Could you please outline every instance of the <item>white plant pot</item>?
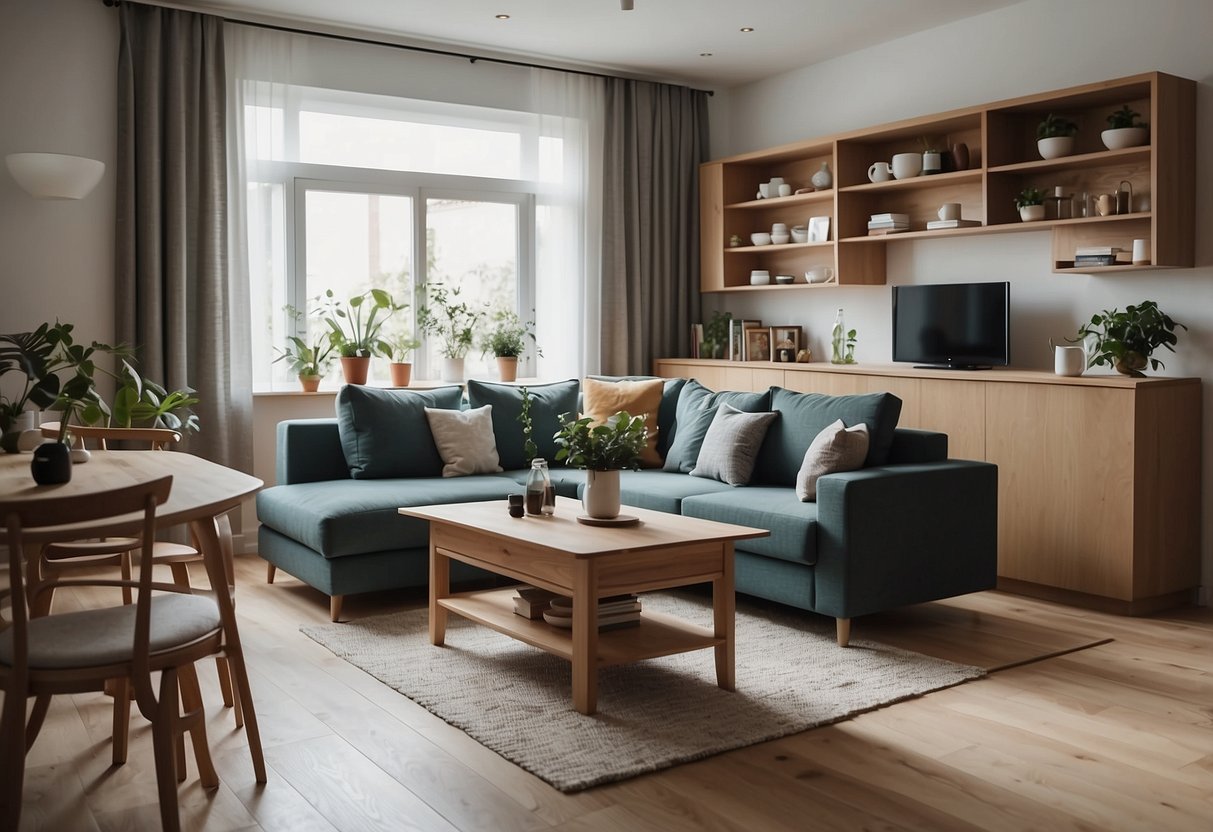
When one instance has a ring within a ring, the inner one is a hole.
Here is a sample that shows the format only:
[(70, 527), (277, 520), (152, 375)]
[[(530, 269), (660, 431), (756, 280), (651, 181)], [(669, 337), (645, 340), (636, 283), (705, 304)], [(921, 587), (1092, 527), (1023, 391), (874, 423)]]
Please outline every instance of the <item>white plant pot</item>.
[(1132, 127), (1103, 130), (1101, 134), (1101, 139), (1106, 147), (1113, 150), (1139, 146), (1146, 144), (1148, 140), (1148, 129), (1144, 127)]
[(1043, 220), (1045, 217), (1045, 207), (1042, 205), (1027, 205), (1019, 209), (1021, 220), (1026, 222)]
[(464, 380), (465, 362), (465, 358), (444, 358), (443, 361), (442, 381), (462, 382)]
[(1043, 159), (1052, 159), (1067, 156), (1073, 154), (1074, 141), (1074, 137), (1070, 136), (1061, 136), (1041, 139), (1038, 140), (1038, 151)]
[(621, 502), (620, 493), (620, 470), (599, 471), (588, 470), (582, 499), (584, 512), (590, 517), (597, 519), (613, 519), (619, 515)]

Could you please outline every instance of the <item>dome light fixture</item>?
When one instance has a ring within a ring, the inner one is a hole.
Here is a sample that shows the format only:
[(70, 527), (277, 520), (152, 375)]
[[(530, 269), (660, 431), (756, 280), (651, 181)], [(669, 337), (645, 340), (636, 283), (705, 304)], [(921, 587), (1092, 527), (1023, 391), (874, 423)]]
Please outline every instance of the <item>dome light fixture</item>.
[(6, 165), (16, 183), (33, 197), (40, 199), (81, 199), (90, 193), (100, 180), (105, 170), (105, 164), (100, 161), (78, 156), (50, 153), (15, 153), (5, 156)]

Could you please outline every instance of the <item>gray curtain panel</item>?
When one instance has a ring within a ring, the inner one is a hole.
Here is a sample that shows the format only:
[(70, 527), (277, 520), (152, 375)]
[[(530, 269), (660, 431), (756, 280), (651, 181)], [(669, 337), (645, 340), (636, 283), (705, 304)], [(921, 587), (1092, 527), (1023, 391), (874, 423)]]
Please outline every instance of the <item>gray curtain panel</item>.
[(248, 348), (248, 287), (231, 284), (227, 267), (227, 198), (226, 97), (222, 20), (212, 16), (124, 2), (121, 7), (118, 114), (116, 285), (116, 330), (119, 341), (135, 347), (142, 373), (172, 389), (189, 386), (197, 390), (201, 433), (186, 440), (189, 451), (231, 467), (252, 471), (252, 395)]
[(603, 180), (602, 371), (609, 374), (650, 373), (654, 358), (689, 354), (691, 325), (699, 319), (699, 166), (706, 158), (708, 143), (707, 93), (678, 86), (623, 79), (607, 79)]

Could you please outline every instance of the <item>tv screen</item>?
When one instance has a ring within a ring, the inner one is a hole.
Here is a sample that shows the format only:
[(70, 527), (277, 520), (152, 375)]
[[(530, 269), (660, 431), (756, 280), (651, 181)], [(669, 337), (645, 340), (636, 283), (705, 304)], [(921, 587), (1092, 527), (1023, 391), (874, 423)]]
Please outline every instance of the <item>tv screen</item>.
[(938, 368), (971, 369), (1005, 366), (1009, 363), (1009, 283), (1005, 282), (893, 286), (892, 299), (893, 360)]

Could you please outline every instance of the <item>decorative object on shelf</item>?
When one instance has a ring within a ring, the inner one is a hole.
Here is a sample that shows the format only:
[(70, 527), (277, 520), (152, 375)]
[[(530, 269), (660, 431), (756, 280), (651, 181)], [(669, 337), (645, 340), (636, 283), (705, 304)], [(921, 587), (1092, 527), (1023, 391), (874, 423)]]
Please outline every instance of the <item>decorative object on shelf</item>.
[(787, 274), (777, 274), (774, 279), (776, 284), (781, 285), (788, 285), (793, 283), (795, 279), (793, 275)]
[(831, 332), (831, 363), (836, 364), (842, 364), (846, 363), (845, 349), (846, 339), (846, 335), (843, 309), (838, 307)]
[(1117, 198), (1115, 194), (1101, 194), (1095, 197), (1095, 209), (1098, 216), (1108, 216), (1116, 214), (1116, 202)]
[(1022, 221), (1036, 221), (1044, 219), (1045, 211), (1043, 203), (1044, 196), (1040, 189), (1033, 187), (1028, 187), (1020, 191), (1015, 200)]
[(808, 241), (808, 230), (806, 225), (800, 225), (791, 227), (790, 232), (793, 243), (804, 243)]
[(760, 320), (745, 320), (733, 318), (730, 322), (729, 345), (729, 360), (740, 361), (747, 360), (745, 346), (745, 330), (762, 326)]
[(1083, 345), (1071, 346), (1055, 344), (1051, 337), (1049, 342), (1054, 351), (1055, 363), (1055, 374), (1059, 376), (1072, 377), (1082, 376), (1087, 364), (1087, 357)]
[[(493, 325), (484, 340), (482, 355), (491, 352), (496, 359), (500, 380), (504, 382), (516, 381), (518, 361), (525, 351), (527, 338), (535, 344), (535, 321), (523, 321), (519, 315), (512, 310), (500, 310), (493, 315)], [(542, 357), (542, 351), (536, 346), (535, 354)]]
[(768, 198), (769, 192), (769, 183), (761, 183), (756, 197), (757, 199), (761, 199)]
[(809, 218), (808, 225), (808, 242), (827, 242), (829, 238), (830, 216), (818, 216)]
[(750, 235), (752, 244), (756, 246), (763, 246), (771, 244), (771, 234), (768, 232), (755, 232)]
[(910, 152), (912, 153), (898, 153), (893, 156), (891, 169), (894, 177), (899, 180), (917, 177), (922, 173), (922, 157), (920, 153)]
[(820, 168), (811, 178), (811, 182), (815, 189), (819, 191), (831, 188), (833, 183), (833, 177), (827, 162), (823, 162)]
[(1119, 215), (1132, 213), (1133, 209), (1133, 197), (1132, 184), (1127, 180), (1122, 180), (1119, 184), (1116, 193), (1116, 214)]
[(1100, 267), (1117, 265), (1118, 256), (1121, 251), (1120, 247), (1110, 246), (1080, 246), (1075, 249), (1074, 267)]
[(881, 213), (871, 215), (867, 225), (868, 235), (876, 235), (901, 232), (909, 230), (909, 215), (904, 213)]
[(950, 152), (954, 170), (959, 171), (967, 170), (970, 163), (970, 154), (967, 144), (963, 142), (957, 142), (952, 145)]
[(778, 363), (794, 363), (800, 348), (802, 338), (800, 326), (774, 326), (769, 328), (769, 335), (771, 346), (771, 361)]
[(463, 381), (464, 359), (473, 345), (475, 331), (485, 316), (485, 310), (473, 307), (461, 299), (461, 287), (449, 288), (440, 281), (419, 287), (418, 292), (428, 294), (428, 301), (418, 304), (417, 325), (424, 332), (438, 337), (441, 342), (439, 350), (444, 359), (443, 366), (443, 380)]
[(1146, 239), (1133, 239), (1132, 250), (1132, 261), (1133, 265), (1143, 266), (1151, 264), (1149, 252), (1149, 241)]
[(872, 164), (868, 170), (868, 177), (871, 182), (875, 183), (888, 181), (892, 178), (893, 174), (892, 168), (888, 162), (880, 161)]
[(703, 341), (700, 346), (700, 358), (720, 359), (725, 357), (725, 351), (728, 346), (730, 325), (732, 318), (731, 312), (713, 311), (712, 318), (703, 325)]
[(922, 155), (922, 175), (933, 175), (943, 172), (943, 160), (941, 151), (936, 147), (932, 139), (925, 137), (921, 137), (920, 142), (923, 148)]
[(607, 419), (605, 423), (594, 425), (589, 417), (571, 420), (566, 413), (561, 415), (561, 427), (554, 437), (559, 448), (556, 458), (570, 466), (585, 469), (589, 472), (583, 493), (583, 509), (591, 518), (608, 519), (618, 516), (620, 505), (618, 472), (622, 469), (638, 470), (640, 455), (646, 446), (648, 433), (643, 416), (632, 416), (625, 411), (619, 411)]
[(856, 344), (857, 332), (855, 329), (849, 329), (846, 334), (846, 351), (843, 364), (853, 364), (857, 363), (854, 354)]
[(770, 232), (771, 238), (771, 243), (775, 245), (783, 245), (791, 242), (791, 237), (788, 231), (788, 226), (784, 223), (774, 223)]
[(732, 234), (729, 239), (729, 247), (738, 247), (742, 245), (742, 238), (737, 234)]
[(1073, 341), (1085, 341), (1090, 338), (1088, 366), (1102, 365), (1113, 367), (1118, 373), (1143, 378), (1147, 362), (1153, 371), (1166, 366), (1160, 361), (1151, 357), (1155, 349), (1163, 347), (1172, 352), (1177, 341), (1175, 331), (1177, 327), (1186, 330), (1186, 326), (1175, 321), (1160, 310), (1156, 302), (1147, 300), (1135, 305), (1130, 305), (1122, 312), (1116, 309), (1095, 314), (1087, 324), (1082, 325)]
[(1137, 121), (1141, 115), (1134, 111), (1126, 104), (1120, 109), (1108, 115), (1106, 120), (1111, 127), (1101, 132), (1101, 138), (1105, 146), (1112, 150), (1138, 146), (1146, 144), (1148, 140), (1148, 125)]
[(940, 220), (949, 221), (961, 219), (961, 213), (962, 207), (960, 203), (943, 203), (937, 213)]
[(1062, 186), (1056, 186), (1051, 196), (1047, 197), (1046, 218), (1053, 219), (1070, 219), (1073, 212), (1073, 196), (1065, 194)]
[(810, 363), (812, 359), (812, 351), (807, 346), (799, 350), (796, 356), (796, 363)]
[(769, 332), (766, 328), (745, 328), (745, 361), (769, 361), (771, 356)]
[(778, 192), (778, 196), (782, 197), (786, 197), (792, 195), (792, 188), (790, 184), (784, 183), (779, 186)]
[(1051, 113), (1037, 126), (1038, 151), (1043, 159), (1052, 159), (1067, 156), (1073, 154), (1074, 136), (1078, 129), (1076, 123)]
[(829, 266), (818, 266), (809, 269), (805, 273), (806, 282), (812, 284), (824, 284), (832, 282), (835, 276), (833, 268)]
[(769, 270), (755, 269), (750, 271), (750, 285), (767, 285), (771, 282)]

